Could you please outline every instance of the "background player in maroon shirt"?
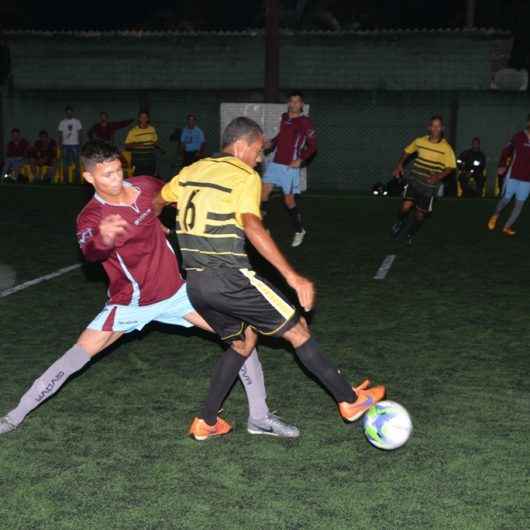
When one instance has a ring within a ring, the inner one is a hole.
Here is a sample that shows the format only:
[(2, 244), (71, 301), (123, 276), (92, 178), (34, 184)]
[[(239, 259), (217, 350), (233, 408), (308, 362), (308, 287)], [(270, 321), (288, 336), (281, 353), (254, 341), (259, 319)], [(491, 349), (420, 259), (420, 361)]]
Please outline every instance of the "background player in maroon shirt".
[[(489, 219), (488, 226), (489, 230), (495, 230), (499, 216), (502, 211), (510, 202), (515, 196), (515, 202), (514, 207), (503, 229), (504, 234), (510, 236), (514, 236), (517, 232), (513, 229), (513, 225), (517, 220), (530, 193), (530, 115), (528, 115), (526, 129), (515, 134), (507, 145), (503, 149), (499, 163), (498, 172), (501, 176), (506, 175), (501, 199), (498, 203), (495, 212)], [(507, 160), (512, 160), (509, 165)]]
[(283, 191), (285, 205), (290, 216), (295, 233), (292, 244), (294, 248), (302, 244), (306, 231), (303, 226), (301, 213), (296, 203), (295, 195), (300, 194), (300, 169), (303, 163), (307, 162), (316, 152), (316, 133), (311, 119), (303, 114), (304, 99), (302, 92), (296, 91), (289, 94), (288, 105), (288, 111), (282, 115), (279, 134), (265, 144), (266, 149), (275, 149), (273, 161), (268, 164), (263, 178), (262, 199), (262, 211), (265, 216), (267, 212), (269, 196), (274, 186), (280, 187)]
[[(95, 194), (79, 215), (77, 221), (77, 233), (81, 251), (87, 260), (101, 262), (109, 278), (108, 300), (102, 311), (85, 329), (74, 346), (68, 350), (37, 379), (21, 399), (18, 405), (0, 420), (0, 434), (12, 431), (22, 423), (27, 414), (56, 392), (68, 378), (88, 363), (93, 357), (116, 341), (125, 333), (141, 329), (151, 321), (190, 327), (194, 325), (211, 332), (210, 327), (191, 305), (173, 250), (166, 238), (166, 231), (155, 214), (152, 203), (164, 183), (152, 177), (143, 176), (124, 181), (118, 150), (109, 144), (95, 140), (83, 146), (82, 157), (85, 168), (84, 179), (95, 187)], [(241, 369), (240, 375), (249, 401), (251, 433), (293, 438), (299, 435), (297, 428), (287, 424), (269, 412), (261, 366), (256, 350)]]
[(88, 133), (88, 137), (91, 141), (97, 139), (112, 143), (114, 142), (114, 136), (117, 131), (130, 125), (135, 120), (131, 119), (120, 121), (109, 121), (109, 116), (107, 112), (104, 111), (100, 113), (100, 120), (89, 129)]

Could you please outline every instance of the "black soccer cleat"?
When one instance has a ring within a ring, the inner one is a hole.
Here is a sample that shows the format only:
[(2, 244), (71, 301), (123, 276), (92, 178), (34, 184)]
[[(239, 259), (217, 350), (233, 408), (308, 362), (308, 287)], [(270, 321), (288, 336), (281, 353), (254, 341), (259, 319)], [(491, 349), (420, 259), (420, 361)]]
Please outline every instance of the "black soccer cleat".
[(394, 239), (398, 238), (404, 226), (405, 222), (405, 220), (402, 220), (398, 221), (393, 225), (391, 230), (391, 234)]

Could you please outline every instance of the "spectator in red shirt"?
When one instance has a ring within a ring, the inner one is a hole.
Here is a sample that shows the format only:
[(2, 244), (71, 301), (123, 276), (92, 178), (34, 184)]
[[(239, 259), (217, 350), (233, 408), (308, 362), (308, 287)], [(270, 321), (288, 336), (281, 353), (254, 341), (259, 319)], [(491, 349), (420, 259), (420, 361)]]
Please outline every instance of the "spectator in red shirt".
[(118, 130), (129, 126), (134, 120), (130, 119), (121, 121), (111, 122), (109, 120), (109, 116), (107, 112), (104, 111), (100, 113), (100, 121), (91, 127), (88, 132), (88, 136), (91, 141), (97, 139), (105, 141), (109, 143), (114, 143), (114, 135)]
[(23, 138), (19, 129), (14, 127), (11, 131), (11, 141), (7, 144), (6, 153), (6, 159), (4, 165), (2, 174), (5, 179), (10, 177), (15, 179), (19, 177), (21, 168), (25, 163), (29, 148), (29, 144), (26, 139)]
[[(46, 130), (41, 130), (39, 133), (39, 137), (34, 143), (30, 151), (31, 161), (31, 166), (33, 175), (38, 176), (43, 180), (47, 180), (50, 181), (55, 174), (57, 167), (57, 143), (51, 138)], [(46, 168), (46, 173), (44, 174), (44, 168)]]
[(511, 201), (515, 196), (515, 202), (514, 207), (503, 229), (504, 235), (513, 236), (517, 233), (512, 227), (515, 222), (518, 218), (526, 201), (530, 194), (530, 115), (527, 116), (527, 128), (519, 132), (514, 135), (509, 143), (503, 149), (498, 166), (498, 174), (501, 176), (506, 176), (503, 188), (502, 197), (497, 206), (495, 212), (489, 219), (488, 226), (489, 230), (495, 230), (499, 216), (502, 211)]
[(295, 195), (300, 194), (300, 168), (316, 153), (316, 133), (311, 119), (303, 114), (304, 99), (302, 92), (294, 91), (289, 95), (288, 104), (288, 111), (282, 115), (279, 132), (276, 137), (266, 143), (266, 149), (275, 149), (274, 160), (268, 164), (263, 179), (262, 206), (263, 214), (267, 213), (269, 196), (274, 186), (282, 188), (285, 205), (290, 216), (295, 233), (292, 246), (297, 247), (302, 244), (306, 231), (303, 226), (301, 213), (296, 204)]

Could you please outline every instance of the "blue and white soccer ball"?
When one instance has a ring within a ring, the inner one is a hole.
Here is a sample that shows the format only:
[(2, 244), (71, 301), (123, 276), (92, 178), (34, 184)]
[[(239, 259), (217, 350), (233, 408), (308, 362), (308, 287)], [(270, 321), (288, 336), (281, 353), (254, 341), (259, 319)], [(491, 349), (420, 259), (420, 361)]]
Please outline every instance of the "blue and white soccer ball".
[(364, 416), (364, 432), (369, 442), (374, 446), (380, 449), (387, 450), (397, 449), (405, 444), (409, 438), (412, 432), (412, 422), (409, 414), (403, 406), (393, 401), (381, 401), (370, 408)]

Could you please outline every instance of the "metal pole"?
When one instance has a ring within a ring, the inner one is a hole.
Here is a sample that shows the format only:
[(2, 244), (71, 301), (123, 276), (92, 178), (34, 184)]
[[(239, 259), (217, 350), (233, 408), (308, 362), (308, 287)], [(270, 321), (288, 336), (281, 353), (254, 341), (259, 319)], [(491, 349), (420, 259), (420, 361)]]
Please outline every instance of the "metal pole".
[(266, 0), (266, 23), (265, 46), (265, 68), (264, 93), (266, 102), (277, 102), (279, 99), (279, 0)]
[(475, 27), (475, 22), (476, 4), (476, 0), (466, 0), (466, 28), (470, 29)]

